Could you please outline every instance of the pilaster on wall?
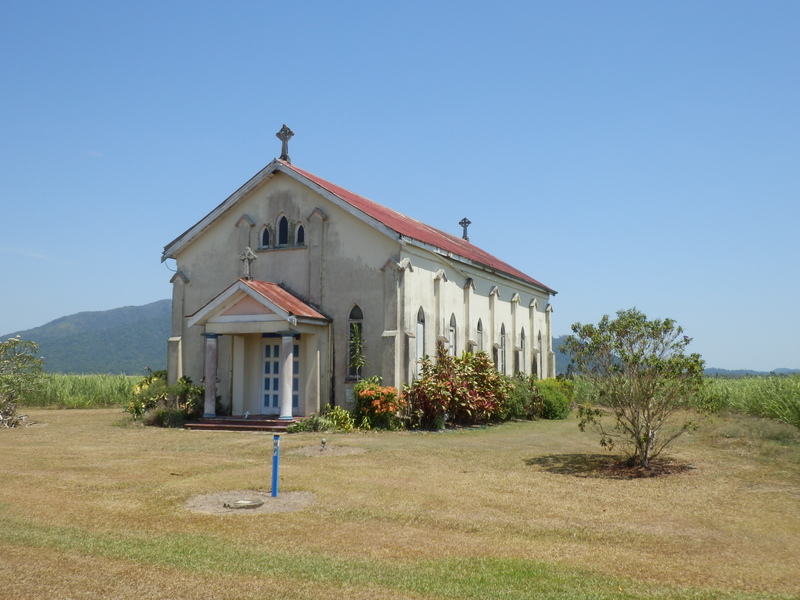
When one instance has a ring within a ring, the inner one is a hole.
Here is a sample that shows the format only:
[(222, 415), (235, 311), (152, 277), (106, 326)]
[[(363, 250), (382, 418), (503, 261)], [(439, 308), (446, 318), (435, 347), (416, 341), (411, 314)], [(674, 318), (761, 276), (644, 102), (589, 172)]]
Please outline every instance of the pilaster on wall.
[(511, 319), (511, 327), (510, 346), (514, 353), (519, 346), (519, 331), (517, 327), (517, 308), (520, 301), (520, 297), (518, 293), (514, 293), (510, 301)]
[(323, 306), (324, 298), (325, 258), (325, 242), (328, 217), (320, 208), (315, 208), (308, 218), (308, 230), (306, 234), (306, 241), (309, 251), (309, 281), (308, 288), (310, 301), (318, 306)]
[(402, 379), (401, 366), (395, 358), (401, 354), (402, 350), (399, 346), (402, 328), (401, 318), (403, 305), (402, 284), (405, 270), (393, 259), (389, 259), (381, 269), (383, 276), (383, 296), (384, 316), (383, 331), (381, 341), (381, 372), (384, 378), (385, 385), (399, 386)]
[(499, 295), (499, 288), (495, 286), (490, 290), (489, 297), (489, 346), (492, 347), (499, 342), (498, 338), (499, 332), (496, 321), (496, 314), (497, 308), (496, 306)]
[(444, 322), (445, 317), (442, 310), (443, 299), (443, 295), (441, 287), (443, 281), (446, 282), (448, 281), (445, 271), (441, 269), (436, 272), (434, 279), (434, 321), (435, 323), (434, 338), (438, 341), (446, 338), (445, 333), (447, 329)]
[(463, 337), (464, 341), (464, 350), (474, 351), (475, 341), (472, 336), (471, 311), (471, 303), (475, 288), (474, 282), (472, 278), (467, 278), (463, 288), (463, 307), (464, 311), (463, 318), (463, 329), (464, 333)]
[(414, 375), (415, 338), (416, 314), (412, 317), (406, 313), (407, 307), (406, 299), (407, 273), (414, 272), (414, 267), (409, 258), (403, 258), (396, 264), (397, 272), (397, 334), (395, 338), (395, 350), (396, 356), (401, 358), (395, 362), (395, 382), (398, 388), (401, 383), (411, 383)]
[(555, 353), (553, 352), (552, 341), (552, 315), (553, 309), (552, 305), (548, 303), (545, 310), (545, 332), (544, 341), (547, 349), (543, 349), (543, 353), (546, 351), (548, 359), (546, 372), (548, 377), (555, 377)]
[(183, 354), (183, 333), (185, 309), (185, 288), (189, 281), (189, 276), (179, 267), (175, 274), (171, 279), (172, 289), (171, 335), (168, 341), (168, 360), (167, 367), (169, 384), (174, 384), (184, 375)]

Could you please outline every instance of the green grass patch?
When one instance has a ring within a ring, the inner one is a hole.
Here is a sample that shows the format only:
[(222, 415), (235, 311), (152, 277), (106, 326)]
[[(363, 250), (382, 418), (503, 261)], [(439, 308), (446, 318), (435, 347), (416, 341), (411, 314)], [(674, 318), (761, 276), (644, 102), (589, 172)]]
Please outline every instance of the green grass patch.
[(128, 404), (133, 397), (133, 387), (142, 377), (136, 376), (101, 374), (78, 375), (72, 374), (49, 374), (44, 377), (41, 391), (30, 397), (24, 398), (23, 404), (28, 407), (71, 408), (95, 408), (124, 406)]
[(360, 588), (371, 587), (435, 598), (495, 598), (527, 600), (533, 597), (544, 600), (698, 599), (728, 599), (733, 600), (788, 599), (796, 596), (777, 594), (760, 594), (645, 584), (626, 578), (604, 576), (588, 570), (559, 566), (540, 561), (497, 558), (458, 558), (450, 560), (409, 560), (401, 562), (359, 559), (346, 559), (318, 554), (298, 553), (266, 542), (262, 547), (246, 546), (206, 535), (176, 534), (160, 536), (115, 536), (74, 528), (39, 525), (8, 517), (0, 517), (0, 541), (18, 546), (38, 547), (175, 568), (193, 572), (292, 579), (324, 585), (342, 585)]
[(718, 411), (727, 410), (778, 420), (800, 428), (800, 375), (786, 376), (772, 375), (761, 377), (726, 378), (711, 378), (707, 380), (708, 385), (702, 397), (708, 407)]
[[(354, 600), (491, 598), (522, 599), (789, 599), (799, 588), (800, 512), (800, 441), (788, 424), (729, 413), (713, 416), (698, 435), (686, 436), (676, 448), (675, 460), (692, 466), (680, 474), (631, 481), (605, 477), (584, 466), (611, 458), (600, 452), (595, 437), (579, 432), (576, 419), (511, 422), (498, 426), (429, 432), (299, 433), (285, 436), (281, 443), (281, 494), (302, 491), (313, 495), (313, 501), (287, 513), (249, 512), (213, 515), (187, 510), (187, 503), (198, 497), (233, 490), (268, 490), (273, 436), (112, 425), (119, 420), (119, 409), (61, 411), (29, 410), (31, 427), (0, 431), (0, 453), (9, 484), (0, 487), (0, 596), (36, 600), (58, 597), (111, 597), (121, 600), (227, 600), (348, 598)], [(343, 452), (319, 452), (322, 436), (329, 449)]]

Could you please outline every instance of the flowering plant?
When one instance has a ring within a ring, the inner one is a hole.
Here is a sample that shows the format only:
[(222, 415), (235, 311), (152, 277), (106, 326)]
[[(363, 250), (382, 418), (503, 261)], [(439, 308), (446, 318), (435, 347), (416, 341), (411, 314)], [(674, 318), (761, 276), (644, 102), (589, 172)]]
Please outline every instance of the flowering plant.
[(471, 425), (501, 420), (504, 405), (513, 387), (496, 369), (490, 358), (483, 351), (476, 354), (465, 353), (459, 358), (440, 352), (435, 362), (429, 357), (424, 357), (421, 362), (421, 374), (406, 390), (412, 427), (424, 429), (442, 429), (446, 424), (461, 425)]
[(356, 421), (370, 428), (389, 429), (393, 430), (402, 428), (402, 421), (401, 414), (406, 406), (405, 398), (399, 395), (396, 387), (381, 385), (381, 378), (377, 376), (362, 380), (354, 386), (354, 392), (355, 406), (353, 411)]

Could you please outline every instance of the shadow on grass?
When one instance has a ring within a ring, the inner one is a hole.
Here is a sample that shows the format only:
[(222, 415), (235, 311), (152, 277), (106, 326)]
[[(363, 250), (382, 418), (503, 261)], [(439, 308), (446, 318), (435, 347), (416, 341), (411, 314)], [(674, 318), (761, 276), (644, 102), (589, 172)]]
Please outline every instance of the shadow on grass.
[(655, 477), (685, 472), (693, 468), (687, 464), (674, 462), (668, 459), (652, 460), (649, 468), (628, 466), (621, 457), (605, 454), (553, 454), (526, 459), (525, 465), (536, 467), (546, 472), (577, 477), (613, 479), (627, 480), (632, 479)]
[(606, 454), (553, 454), (526, 459), (525, 465), (538, 467), (545, 472), (582, 477), (597, 477), (602, 476), (602, 468), (618, 460)]

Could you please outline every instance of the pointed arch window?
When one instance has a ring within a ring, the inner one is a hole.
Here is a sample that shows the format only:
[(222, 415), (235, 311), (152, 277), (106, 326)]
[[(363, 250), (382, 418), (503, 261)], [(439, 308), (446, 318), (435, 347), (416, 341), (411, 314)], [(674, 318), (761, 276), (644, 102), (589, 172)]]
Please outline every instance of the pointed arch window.
[(448, 330), (448, 353), (452, 356), (456, 356), (457, 348), (456, 349), (457, 335), (457, 324), (456, 319), (454, 314), (451, 314)]
[(515, 359), (514, 370), (514, 374), (518, 373), (524, 369), (526, 364), (525, 358), (526, 348), (525, 331), (522, 327), (520, 334), (520, 343), (519, 348), (516, 353)]
[(542, 339), (541, 332), (539, 332), (535, 347), (532, 353), (532, 374), (538, 377), (540, 376), (540, 371), (541, 357), (540, 359)]
[(363, 313), (359, 306), (355, 305), (350, 311), (348, 319), (348, 351), (347, 380), (359, 380), (362, 376), (362, 370), (365, 363), (363, 354), (364, 350), (363, 331)]
[(425, 317), (423, 309), (420, 307), (417, 315), (416, 336), (416, 358), (419, 362), (425, 355)]
[(289, 241), (289, 224), (288, 219), (283, 215), (278, 222), (278, 246), (283, 247), (287, 246)]
[(305, 234), (303, 225), (298, 225), (296, 232), (295, 238), (295, 242), (297, 246), (305, 246)]
[(270, 230), (265, 226), (261, 234), (260, 247), (264, 248), (268, 248), (270, 245)]

